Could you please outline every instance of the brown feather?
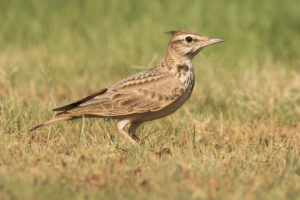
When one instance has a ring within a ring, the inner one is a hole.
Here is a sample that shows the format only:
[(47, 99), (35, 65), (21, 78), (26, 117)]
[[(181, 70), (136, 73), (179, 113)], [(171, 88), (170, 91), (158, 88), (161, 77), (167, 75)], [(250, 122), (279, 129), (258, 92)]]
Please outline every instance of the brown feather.
[(66, 111), (76, 107), (81, 104), (89, 100), (94, 98), (95, 97), (104, 93), (109, 89), (106, 88), (104, 89), (103, 89), (97, 92), (91, 94), (77, 101), (67, 105), (53, 109), (53, 111)]
[(118, 83), (110, 88), (106, 93), (99, 96), (94, 96), (88, 100), (74, 105), (69, 109), (57, 114), (61, 116), (95, 115), (105, 117), (110, 117), (114, 116), (135, 114), (147, 112), (152, 112), (163, 109), (174, 102), (179, 97), (176, 93), (177, 90), (183, 89), (177, 79), (175, 79), (173, 74), (165, 72), (158, 72), (149, 70), (149, 71), (137, 74), (134, 75)]

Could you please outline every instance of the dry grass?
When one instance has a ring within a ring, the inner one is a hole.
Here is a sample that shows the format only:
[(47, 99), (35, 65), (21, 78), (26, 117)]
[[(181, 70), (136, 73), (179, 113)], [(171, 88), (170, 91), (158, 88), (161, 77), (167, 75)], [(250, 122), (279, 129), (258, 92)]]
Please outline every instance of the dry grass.
[[(180, 111), (164, 119), (145, 124), (138, 132), (144, 140), (140, 147), (132, 147), (118, 134), (113, 121), (87, 119), (64, 123), (29, 134), (23, 131), (35, 124), (49, 118), (49, 110), (54, 102), (60, 102), (59, 92), (63, 93), (63, 86), (50, 87), (48, 93), (39, 94), (39, 90), (46, 91), (49, 87), (33, 85), (27, 91), (19, 85), (15, 91), (7, 90), (4, 99), (1, 103), (1, 124), (6, 124), (1, 128), (0, 157), (0, 184), (4, 195), (8, 198), (20, 198), (25, 195), (26, 199), (39, 198), (59, 198), (79, 199), (88, 197), (92, 199), (102, 197), (112, 198), (173, 199), (191, 198), (226, 199), (258, 199), (293, 199), (299, 197), (300, 169), (299, 153), (300, 129), (299, 117), (300, 111), (299, 103), (300, 97), (299, 84), (300, 74), (296, 72), (287, 72), (275, 65), (259, 70), (254, 66), (250, 70), (231, 73), (229, 79), (208, 65), (213, 65), (212, 60), (206, 60), (205, 67), (197, 68), (197, 75), (205, 72), (206, 76), (198, 81), (192, 98)], [(70, 94), (76, 96), (75, 89)], [(34, 96), (37, 103), (32, 103)]]
[[(49, 1), (33, 1), (33, 6), (28, 6), (20, 1), (11, 1), (0, 6), (6, 8), (1, 16), (7, 17), (6, 21), (2, 20), (3, 30), (0, 34), (0, 136), (0, 199), (282, 199), (300, 199), (300, 97), (299, 48), (296, 44), (299, 40), (299, 16), (296, 12), (299, 3), (274, 4), (270, 1), (247, 1), (247, 7), (235, 0), (228, 3), (197, 1), (187, 4), (180, 2), (173, 4), (156, 2), (142, 4), (134, 0), (129, 5), (122, 3), (85, 3), (83, 7), (80, 2), (53, 4)], [(143, 124), (137, 132), (143, 141), (139, 147), (132, 147), (117, 132), (114, 121), (107, 121), (100, 119), (86, 119), (57, 124), (33, 133), (25, 132), (31, 127), (52, 117), (51, 109), (111, 84), (131, 74), (142, 70), (158, 62), (165, 49), (168, 37), (159, 33), (175, 27), (206, 31), (225, 38), (226, 44), (205, 49), (194, 61), (196, 76), (196, 85), (191, 99), (176, 113), (163, 119)], [(190, 11), (185, 20), (174, 14), (179, 12), (183, 6)], [(29, 13), (36, 8), (39, 12), (34, 17)], [(190, 20), (192, 25), (185, 27), (186, 20)], [(165, 8), (164, 17), (157, 16)], [(255, 16), (248, 9), (258, 11)], [(19, 26), (12, 26), (17, 19)], [(282, 44), (290, 44), (284, 50)], [(176, 21), (169, 24), (175, 16)], [(111, 5), (114, 11), (108, 11)], [(197, 8), (202, 8), (200, 15)], [(157, 17), (160, 22), (153, 22)], [(210, 12), (216, 8), (216, 13)]]

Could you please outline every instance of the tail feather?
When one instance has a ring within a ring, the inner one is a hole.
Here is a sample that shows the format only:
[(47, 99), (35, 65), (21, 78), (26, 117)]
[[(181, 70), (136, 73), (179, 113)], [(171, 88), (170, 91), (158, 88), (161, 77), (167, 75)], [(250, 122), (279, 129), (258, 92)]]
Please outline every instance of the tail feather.
[(68, 120), (74, 118), (70, 116), (61, 116), (63, 117), (58, 117), (53, 119), (40, 124), (36, 126), (29, 130), (29, 132), (35, 131), (36, 130), (45, 126), (47, 126), (60, 121)]

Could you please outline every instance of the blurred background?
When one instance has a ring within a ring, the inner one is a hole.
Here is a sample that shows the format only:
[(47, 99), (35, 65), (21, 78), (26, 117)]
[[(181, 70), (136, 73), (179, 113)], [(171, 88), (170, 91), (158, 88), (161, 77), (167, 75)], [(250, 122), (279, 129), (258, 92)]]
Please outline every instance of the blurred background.
[[(213, 59), (214, 67), (225, 69), (229, 71), (241, 68), (250, 68), (257, 64), (259, 68), (265, 67), (264, 62), (280, 63), (282, 68), (289, 69), (298, 69), (299, 65), (300, 23), (300, 4), (298, 0), (280, 1), (265, 0), (261, 1), (240, 1), (236, 0), (222, 1), (213, 0), (163, 1), (140, 1), (136, 0), (126, 1), (86, 1), (46, 0), (42, 1), (34, 0), (29, 2), (25, 1), (12, 0), (0, 2), (0, 21), (1, 25), (0, 42), (2, 79), (4, 73), (11, 77), (6, 80), (13, 84), (26, 84), (34, 79), (34, 83), (45, 84), (45, 79), (49, 81), (58, 81), (62, 84), (63, 80), (78, 81), (88, 75), (92, 87), (102, 85), (96, 80), (108, 82), (152, 66), (157, 63), (164, 54), (170, 37), (163, 33), (169, 30), (184, 29), (196, 31), (208, 36), (223, 38), (227, 43), (206, 49), (195, 61), (195, 66), (206, 68), (201, 64), (201, 60)], [(11, 76), (12, 71), (16, 72)], [(197, 77), (201, 79), (201, 75)]]
[[(40, 197), (47, 198), (49, 194), (59, 194), (61, 198), (77, 193), (76, 186), (84, 197), (84, 188), (102, 187), (107, 192), (122, 196), (128, 193), (127, 179), (134, 167), (139, 165), (148, 172), (139, 171), (154, 187), (140, 186), (139, 178), (131, 179), (136, 190), (130, 190), (134, 196), (147, 197), (153, 187), (156, 195), (165, 194), (166, 198), (172, 199), (176, 196), (190, 198), (190, 192), (197, 197), (213, 199), (220, 195), (226, 199), (247, 197), (254, 199), (265, 196), (291, 199), (299, 194), (299, 161), (300, 97), (300, 0), (281, 1), (267, 0), (185, 0), (160, 1), (120, 0), (0, 0), (0, 176), (0, 191), (3, 184), (13, 195), (17, 184), (21, 194), (26, 192), (28, 198), (34, 198), (32, 191), (42, 191)], [(155, 134), (148, 137), (145, 148), (156, 148), (169, 147), (174, 155), (153, 163), (148, 151), (133, 151), (129, 153), (118, 151), (108, 142), (107, 133), (115, 132), (114, 126), (100, 120), (86, 122), (87, 137), (84, 144), (80, 132), (82, 124), (78, 122), (61, 124), (44, 130), (47, 134), (38, 134), (31, 137), (18, 133), (52, 117), (51, 109), (110, 85), (128, 76), (156, 65), (165, 54), (170, 36), (163, 32), (179, 29), (193, 30), (206, 36), (221, 38), (227, 42), (205, 48), (193, 61), (196, 74), (196, 85), (191, 99), (175, 114), (142, 127), (139, 134), (143, 137), (154, 130)], [(65, 172), (64, 158), (60, 153), (64, 153), (73, 161), (72, 170)], [(107, 178), (103, 183), (88, 176), (97, 172)], [(92, 159), (85, 159), (85, 165), (77, 165), (85, 151)], [(119, 171), (105, 171), (113, 166), (126, 166)], [(72, 192), (66, 192), (60, 184), (70, 184)], [(108, 161), (103, 157), (110, 152), (117, 154)], [(194, 179), (185, 179), (187, 170)], [(176, 191), (181, 188), (182, 193), (164, 193), (168, 191)], [(244, 179), (237, 178), (239, 174), (245, 175)], [(182, 167), (172, 170), (177, 164)], [(13, 174), (16, 181), (10, 181)], [(268, 141), (268, 146), (260, 141)], [(229, 163), (227, 168), (221, 163)], [(287, 145), (281, 141), (290, 141)], [(225, 168), (227, 174), (221, 174)], [(45, 156), (36, 158), (37, 154)], [(41, 179), (46, 182), (34, 181)], [(52, 180), (50, 185), (46, 180)]]

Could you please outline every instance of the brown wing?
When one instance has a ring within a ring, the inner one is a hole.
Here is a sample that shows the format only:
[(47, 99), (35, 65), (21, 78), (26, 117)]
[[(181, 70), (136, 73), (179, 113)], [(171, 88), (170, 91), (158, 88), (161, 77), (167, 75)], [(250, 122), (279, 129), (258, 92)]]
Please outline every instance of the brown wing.
[(53, 111), (66, 111), (76, 107), (82, 103), (83, 103), (89, 100), (94, 98), (95, 97), (104, 93), (109, 89), (106, 88), (104, 89), (103, 89), (97, 92), (91, 94), (85, 97), (70, 104), (60, 107), (53, 109)]
[(105, 93), (94, 97), (88, 100), (65, 112), (64, 114), (70, 114), (74, 116), (85, 115), (112, 116), (117, 116), (148, 112), (160, 110), (168, 106), (184, 93), (184, 88), (180, 86), (179, 81), (175, 79), (173, 74), (148, 71), (136, 74), (122, 81), (108, 89)]

